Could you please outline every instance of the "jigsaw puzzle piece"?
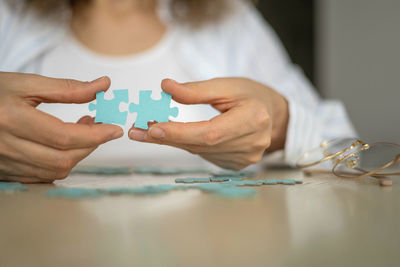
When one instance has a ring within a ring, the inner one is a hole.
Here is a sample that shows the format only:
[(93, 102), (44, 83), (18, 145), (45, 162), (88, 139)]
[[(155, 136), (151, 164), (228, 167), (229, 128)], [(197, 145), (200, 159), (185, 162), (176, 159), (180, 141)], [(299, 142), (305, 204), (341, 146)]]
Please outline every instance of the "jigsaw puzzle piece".
[(0, 192), (13, 193), (19, 191), (27, 191), (28, 189), (28, 188), (20, 183), (16, 182), (0, 182)]
[(103, 196), (99, 190), (94, 188), (56, 188), (48, 191), (47, 190), (46, 196), (51, 197), (61, 198), (74, 199), (96, 198), (102, 197)]
[(105, 92), (98, 92), (96, 95), (97, 104), (91, 103), (89, 105), (89, 110), (92, 111), (96, 110), (96, 114), (95, 121), (97, 123), (101, 122), (107, 124), (117, 124), (123, 126), (126, 124), (128, 112), (120, 112), (119, 107), (121, 102), (128, 104), (129, 102), (129, 92), (127, 88), (122, 90), (113, 90), (114, 98), (110, 100), (104, 100)]
[(175, 183), (183, 183), (187, 184), (200, 183), (210, 183), (210, 178), (177, 178), (176, 180), (175, 178)]
[(151, 121), (164, 122), (168, 122), (170, 116), (177, 117), (179, 112), (177, 107), (170, 108), (172, 96), (165, 92), (161, 92), (161, 100), (153, 100), (151, 97), (152, 91), (146, 90), (148, 91), (140, 91), (139, 96), (139, 104), (131, 103), (129, 106), (129, 113), (137, 113), (137, 117), (134, 126), (141, 129), (147, 130), (148, 128), (147, 123)]

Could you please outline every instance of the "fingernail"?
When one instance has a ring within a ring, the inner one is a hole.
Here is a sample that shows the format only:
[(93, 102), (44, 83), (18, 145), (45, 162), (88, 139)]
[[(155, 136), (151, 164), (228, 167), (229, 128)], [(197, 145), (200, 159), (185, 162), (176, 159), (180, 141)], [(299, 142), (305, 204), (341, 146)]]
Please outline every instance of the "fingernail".
[(131, 130), (129, 133), (129, 137), (134, 140), (139, 141), (145, 141), (147, 137), (147, 136), (146, 132), (137, 130)]
[(116, 132), (111, 136), (110, 140), (112, 140), (117, 139), (123, 136), (124, 132), (122, 130), (117, 132)]
[(171, 81), (175, 83), (180, 84), (180, 83), (173, 79), (168, 79)]
[(99, 81), (105, 78), (106, 77), (108, 76), (103, 76), (101, 77), (96, 79), (90, 82), (93, 83)]
[(154, 128), (150, 128), (149, 132), (151, 137), (155, 138), (156, 139), (161, 139), (165, 137), (165, 133), (162, 129), (155, 127)]

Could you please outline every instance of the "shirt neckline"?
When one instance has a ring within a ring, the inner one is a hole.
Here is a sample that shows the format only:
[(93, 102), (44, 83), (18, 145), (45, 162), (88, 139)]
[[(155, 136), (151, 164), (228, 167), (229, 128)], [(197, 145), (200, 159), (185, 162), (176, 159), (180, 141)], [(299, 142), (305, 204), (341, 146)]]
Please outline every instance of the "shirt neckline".
[(167, 51), (173, 40), (176, 35), (176, 31), (169, 28), (168, 27), (160, 41), (151, 47), (147, 49), (142, 52), (123, 56), (115, 56), (107, 55), (99, 53), (93, 51), (88, 48), (77, 39), (71, 31), (68, 32), (64, 41), (67, 45), (68, 49), (71, 49), (73, 53), (86, 60), (88, 60), (97, 64), (106, 65), (132, 65), (139, 64), (143, 62), (153, 61), (152, 60), (158, 57)]

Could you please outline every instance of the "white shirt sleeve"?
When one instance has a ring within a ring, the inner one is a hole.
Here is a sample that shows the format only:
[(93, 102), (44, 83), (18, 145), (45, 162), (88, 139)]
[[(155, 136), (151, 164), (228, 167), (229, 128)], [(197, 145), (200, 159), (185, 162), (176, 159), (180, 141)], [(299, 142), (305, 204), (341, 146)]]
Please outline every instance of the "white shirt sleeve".
[(0, 71), (8, 71), (21, 72), (23, 66), (28, 62), (57, 43), (60, 39), (65, 34), (66, 30), (65, 26), (69, 17), (69, 12), (60, 13), (56, 20), (49, 20), (40, 18), (34, 11), (26, 9), (23, 1), (15, 1), (11, 7), (5, 0), (0, 0)]
[(312, 148), (317, 146), (323, 141), (341, 137), (352, 137), (356, 135), (355, 131), (341, 102), (321, 100), (312, 85), (305, 76), (300, 68), (292, 63), (275, 33), (252, 5), (242, 4), (239, 13), (231, 19), (232, 27), (235, 28), (237, 45), (233, 46), (232, 55), (235, 55), (233, 75), (245, 77), (253, 79), (271, 87), (280, 93), (288, 100), (290, 116), (284, 152), (284, 158), (286, 163), (293, 166), (301, 154)]

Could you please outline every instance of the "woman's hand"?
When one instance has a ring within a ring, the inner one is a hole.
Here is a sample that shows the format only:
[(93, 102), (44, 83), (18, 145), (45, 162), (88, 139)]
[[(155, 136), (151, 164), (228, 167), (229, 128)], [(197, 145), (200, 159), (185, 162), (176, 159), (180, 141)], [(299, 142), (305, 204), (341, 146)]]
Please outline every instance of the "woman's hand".
[(73, 167), (81, 160), (87, 156), (101, 144), (120, 137), (124, 134), (120, 127), (113, 125), (96, 125), (90, 117), (84, 117), (77, 123), (65, 123), (58, 119), (40, 111), (35, 108), (41, 103), (85, 103), (94, 99), (96, 92), (107, 90), (110, 85), (109, 78), (104, 77), (91, 82), (81, 82), (73, 80), (49, 78), (37, 75), (0, 72), (0, 180), (6, 181), (33, 182), (49, 182), (67, 177)]
[(210, 104), (222, 113), (209, 121), (185, 123), (172, 122), (153, 124), (148, 131), (132, 128), (129, 134), (130, 138), (137, 141), (154, 143), (178, 147), (199, 155), (205, 159), (223, 168), (238, 170), (260, 161), (267, 149), (272, 151), (284, 148), (288, 119), (288, 104), (284, 97), (265, 85), (243, 78), (221, 78), (207, 81), (181, 84), (169, 79), (162, 81), (162, 87), (164, 91), (170, 93), (175, 101), (185, 104)]

